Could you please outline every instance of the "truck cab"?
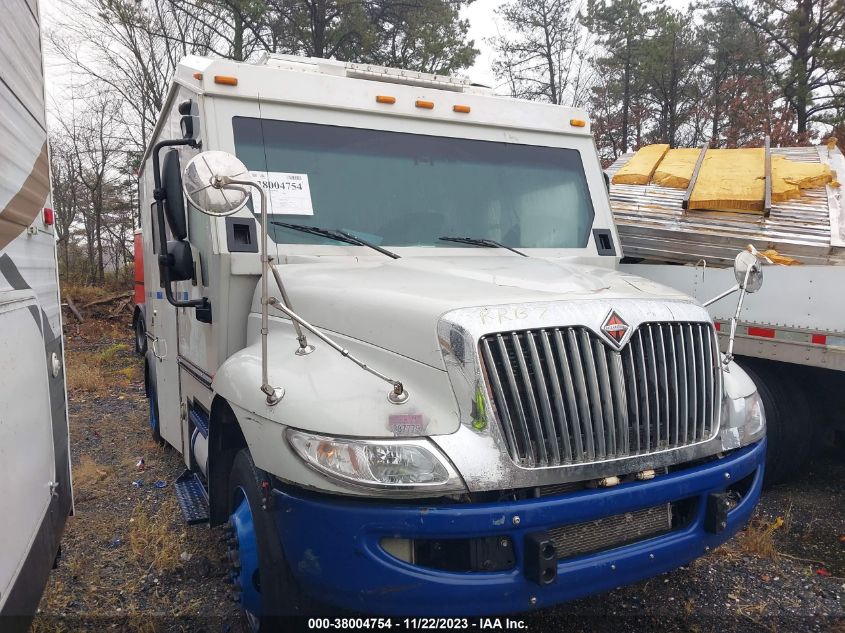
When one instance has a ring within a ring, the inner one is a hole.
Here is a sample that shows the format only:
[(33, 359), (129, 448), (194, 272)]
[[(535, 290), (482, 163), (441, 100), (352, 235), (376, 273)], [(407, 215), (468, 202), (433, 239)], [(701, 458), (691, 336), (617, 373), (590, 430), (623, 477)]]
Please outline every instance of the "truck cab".
[[(760, 494), (765, 454), (765, 420), (753, 381), (719, 352), (714, 324), (702, 304), (665, 286), (617, 270), (621, 254), (604, 180), (585, 111), (500, 97), (464, 79), (325, 60), (269, 55), (254, 64), (187, 56), (180, 64), (141, 174), (147, 349), (145, 371), (152, 433), (185, 455), (184, 498), (207, 499), (206, 519), (230, 532), (233, 581), (248, 624), (259, 631), (275, 616), (305, 612), (323, 603), (372, 614), (480, 615), (536, 609), (640, 580), (682, 565), (729, 538), (747, 521)], [(229, 173), (217, 173), (223, 151), (235, 159)]]

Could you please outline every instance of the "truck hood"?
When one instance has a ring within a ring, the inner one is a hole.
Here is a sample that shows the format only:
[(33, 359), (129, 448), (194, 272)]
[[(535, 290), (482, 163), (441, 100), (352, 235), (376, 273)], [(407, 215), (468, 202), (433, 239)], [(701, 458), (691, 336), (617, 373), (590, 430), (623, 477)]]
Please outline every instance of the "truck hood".
[(470, 257), (440, 256), (406, 257), (397, 260), (372, 258), (334, 263), (298, 263), (278, 266), (294, 310), (307, 321), (326, 330), (358, 339), (441, 369), (444, 365), (435, 332), (441, 315), (454, 309), (568, 300), (644, 298), (689, 301), (688, 297), (672, 289), (642, 278), (608, 269), (559, 260), (504, 255)]

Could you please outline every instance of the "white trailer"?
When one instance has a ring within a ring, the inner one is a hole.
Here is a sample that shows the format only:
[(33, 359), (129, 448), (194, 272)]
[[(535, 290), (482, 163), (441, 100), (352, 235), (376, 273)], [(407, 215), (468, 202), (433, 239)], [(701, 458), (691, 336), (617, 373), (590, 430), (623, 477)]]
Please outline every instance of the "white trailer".
[[(610, 184), (610, 200), (626, 259), (642, 263), (622, 264), (623, 269), (680, 290), (703, 302), (733, 280), (733, 270), (727, 269), (736, 251), (750, 244), (760, 251), (772, 249), (799, 262), (795, 265), (766, 265), (766, 284), (760, 292), (744, 302), (737, 327), (734, 349), (738, 361), (756, 380), (767, 411), (770, 461), (766, 478), (775, 483), (799, 471), (811, 456), (816, 442), (831, 438), (831, 432), (845, 431), (845, 261), (845, 193), (835, 184), (802, 191), (800, 198), (773, 203), (770, 215), (683, 210), (684, 191), (665, 187)], [(770, 153), (798, 161), (827, 164), (841, 180), (845, 175), (845, 160), (837, 147), (819, 146), (772, 149)], [(719, 332), (722, 350), (727, 349), (731, 317), (735, 316), (735, 302), (724, 298), (708, 307)], [(610, 177), (632, 157), (631, 153), (618, 159), (607, 171)]]
[(153, 435), (180, 450), (188, 470), (176, 486), (188, 520), (228, 525), (234, 586), (246, 620), (255, 631), (273, 625), (273, 616), (316, 611), (320, 602), (374, 614), (475, 615), (535, 609), (635, 581), (680, 565), (724, 541), (748, 520), (759, 495), (765, 463), (765, 422), (756, 389), (741, 369), (719, 357), (713, 323), (703, 306), (677, 291), (619, 271), (618, 237), (585, 111), (498, 97), (464, 79), (324, 60), (270, 55), (255, 64), (191, 57), (182, 60), (142, 166), (140, 187), (147, 339), (145, 376)]
[(27, 625), (27, 618), (34, 613), (59, 550), (61, 534), (72, 505), (62, 329), (53, 211), (50, 207), (50, 184), (39, 8), (37, 0), (10, 0), (0, 24), (0, 467), (0, 544), (0, 628), (4, 631)]

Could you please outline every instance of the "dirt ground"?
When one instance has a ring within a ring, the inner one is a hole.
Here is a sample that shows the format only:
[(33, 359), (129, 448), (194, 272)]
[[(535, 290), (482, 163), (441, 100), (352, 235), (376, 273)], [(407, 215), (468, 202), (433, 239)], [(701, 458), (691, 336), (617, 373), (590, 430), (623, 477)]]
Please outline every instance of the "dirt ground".
[[(177, 452), (151, 441), (141, 362), (133, 353), (130, 323), (100, 320), (79, 326), (66, 321), (69, 410), (75, 506), (75, 515), (69, 519), (62, 543), (62, 559), (51, 576), (32, 629), (35, 633), (118, 630), (153, 632), (240, 631), (239, 616), (227, 582), (229, 567), (222, 562), (226, 552), (220, 529), (185, 525), (171, 484), (186, 468)], [(136, 465), (143, 458), (144, 472)]]
[[(131, 350), (132, 337), (128, 322), (111, 320), (67, 325), (69, 398), (76, 515), (67, 524), (59, 567), (52, 574), (33, 626), (35, 632), (130, 630), (142, 633), (204, 631), (212, 633), (241, 630), (236, 604), (231, 600), (220, 530), (184, 524), (171, 484), (185, 468), (179, 454), (150, 441), (141, 365)], [(533, 631), (681, 631), (722, 633), (752, 631), (845, 631), (845, 461), (840, 453), (819, 456), (810, 472), (797, 481), (766, 491), (750, 527), (723, 547), (689, 566), (639, 584), (522, 617)], [(136, 465), (142, 457), (145, 465), (142, 473)]]

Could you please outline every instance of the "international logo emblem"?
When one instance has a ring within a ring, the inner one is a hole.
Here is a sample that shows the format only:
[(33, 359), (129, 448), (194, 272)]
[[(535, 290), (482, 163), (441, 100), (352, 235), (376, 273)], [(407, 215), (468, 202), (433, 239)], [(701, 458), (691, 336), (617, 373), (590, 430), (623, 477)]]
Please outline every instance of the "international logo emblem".
[(614, 344), (618, 348), (625, 337), (630, 327), (618, 314), (614, 309), (608, 315), (600, 328), (604, 333)]

